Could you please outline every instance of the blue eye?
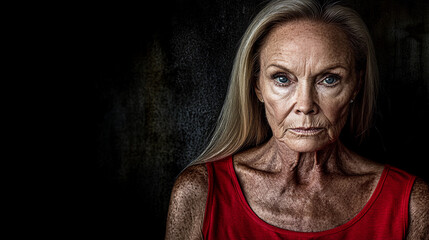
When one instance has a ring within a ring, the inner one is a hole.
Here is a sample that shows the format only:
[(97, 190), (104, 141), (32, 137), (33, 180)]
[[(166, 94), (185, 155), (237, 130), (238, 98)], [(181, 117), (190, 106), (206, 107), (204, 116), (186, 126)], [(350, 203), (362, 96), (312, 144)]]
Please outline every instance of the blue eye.
[(338, 82), (339, 78), (335, 76), (329, 76), (325, 78), (324, 78), (322, 82), (322, 84), (324, 84), (330, 86), (334, 85)]
[(289, 83), (291, 81), (285, 76), (274, 76), (275, 83), (280, 85), (284, 85)]

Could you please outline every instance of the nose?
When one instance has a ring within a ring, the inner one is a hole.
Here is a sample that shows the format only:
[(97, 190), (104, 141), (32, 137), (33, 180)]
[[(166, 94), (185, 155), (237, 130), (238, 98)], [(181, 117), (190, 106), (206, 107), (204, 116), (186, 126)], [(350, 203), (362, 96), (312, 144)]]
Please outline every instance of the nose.
[(295, 107), (295, 113), (298, 114), (310, 115), (313, 114), (313, 115), (318, 113), (318, 107), (314, 100), (315, 100), (315, 96), (313, 94), (313, 86), (310, 85), (312, 84), (304, 84), (306, 85), (299, 86), (297, 90), (296, 102)]

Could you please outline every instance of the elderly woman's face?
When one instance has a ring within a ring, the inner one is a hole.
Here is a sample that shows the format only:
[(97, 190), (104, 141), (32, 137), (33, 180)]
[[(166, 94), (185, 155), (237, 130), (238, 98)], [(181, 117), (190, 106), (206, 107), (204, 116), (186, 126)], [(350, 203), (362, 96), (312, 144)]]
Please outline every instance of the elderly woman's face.
[(308, 21), (298, 21), (283, 24), (272, 30), (262, 47), (260, 58), (260, 71), (256, 91), (259, 99), (264, 101), (267, 119), (273, 132), (273, 136), (293, 150), (300, 152), (311, 152), (321, 149), (338, 138), (347, 118), (350, 102), (357, 93), (357, 81), (352, 52), (345, 34), (334, 26)]

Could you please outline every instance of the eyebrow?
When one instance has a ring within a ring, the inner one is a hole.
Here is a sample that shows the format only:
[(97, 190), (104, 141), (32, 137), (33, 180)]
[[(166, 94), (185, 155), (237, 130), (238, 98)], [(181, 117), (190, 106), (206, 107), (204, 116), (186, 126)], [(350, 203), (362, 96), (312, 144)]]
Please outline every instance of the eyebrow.
[[(337, 69), (337, 68), (341, 68), (347, 71), (350, 69), (340, 64), (333, 64), (330, 66), (328, 66), (322, 69), (324, 70), (320, 71), (316, 74), (313, 76), (317, 76), (326, 72), (330, 70)], [(284, 71), (294, 75), (296, 75), (290, 70), (285, 66), (277, 63), (273, 63), (269, 65), (264, 69), (267, 69), (271, 67), (276, 67), (281, 69)]]

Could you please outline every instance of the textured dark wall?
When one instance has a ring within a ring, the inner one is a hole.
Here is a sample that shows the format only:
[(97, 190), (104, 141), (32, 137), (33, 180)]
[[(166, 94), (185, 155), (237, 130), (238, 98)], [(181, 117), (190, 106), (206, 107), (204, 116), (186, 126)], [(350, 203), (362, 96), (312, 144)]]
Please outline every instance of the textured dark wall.
[[(96, 147), (97, 161), (93, 176), (93, 181), (89, 186), (88, 205), (93, 216), (94, 228), (107, 235), (114, 232), (145, 235), (149, 233), (156, 239), (163, 238), (170, 191), (176, 176), (186, 164), (195, 158), (202, 149), (220, 111), (226, 91), (233, 60), (240, 39), (252, 17), (264, 5), (259, 1), (241, 1), (180, 0), (153, 3), (149, 6), (100, 6), (98, 24), (94, 30), (100, 36), (97, 46), (100, 50), (99, 75), (95, 82), (96, 98)], [(371, 138), (358, 150), (364, 155), (380, 162), (392, 164), (429, 180), (427, 171), (423, 166), (427, 161), (429, 97), (429, 7), (425, 1), (378, 0), (345, 1), (360, 13), (368, 25), (374, 41), (380, 70), (381, 88), (376, 126), (372, 131)]]

